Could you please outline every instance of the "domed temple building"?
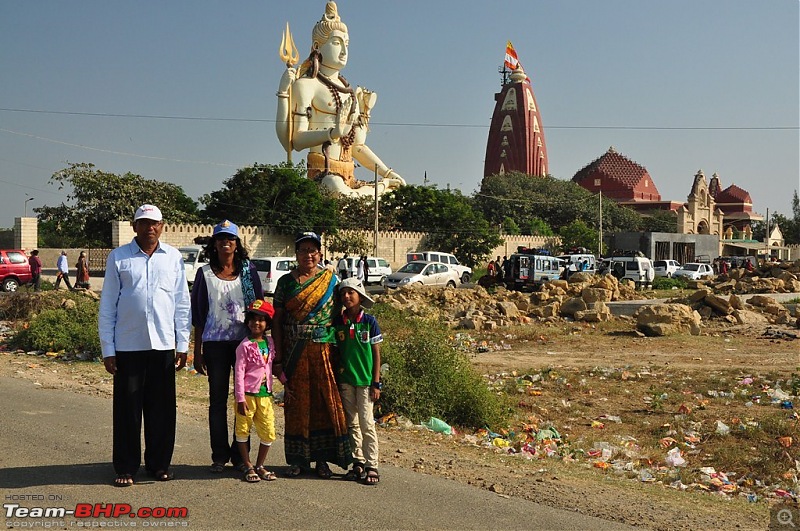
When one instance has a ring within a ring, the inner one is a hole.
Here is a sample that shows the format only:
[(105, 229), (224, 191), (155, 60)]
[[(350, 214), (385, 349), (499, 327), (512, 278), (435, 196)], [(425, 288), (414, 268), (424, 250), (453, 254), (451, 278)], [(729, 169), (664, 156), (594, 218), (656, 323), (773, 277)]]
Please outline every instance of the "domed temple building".
[(686, 234), (712, 234), (728, 240), (736, 239), (749, 240), (752, 236), (751, 222), (764, 219), (753, 211), (750, 193), (735, 185), (731, 185), (723, 190), (719, 176), (715, 173), (708, 183), (701, 169), (695, 176), (686, 202), (663, 201), (654, 180), (645, 168), (615, 150), (612, 145), (607, 152), (584, 167), (573, 176), (572, 180), (587, 190), (597, 193), (644, 214), (650, 211), (659, 210), (675, 211), (678, 217), (678, 232)]

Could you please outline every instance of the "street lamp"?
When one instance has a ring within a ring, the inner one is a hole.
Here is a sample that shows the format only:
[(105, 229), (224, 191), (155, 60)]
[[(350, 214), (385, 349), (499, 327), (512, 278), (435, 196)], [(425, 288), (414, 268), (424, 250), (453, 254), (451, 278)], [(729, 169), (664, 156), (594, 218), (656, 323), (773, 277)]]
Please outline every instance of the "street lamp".
[[(33, 200), (36, 198), (32, 197), (27, 197), (26, 200), (24, 201), (25, 211), (25, 217), (27, 217), (27, 206), (28, 202)], [(25, 195), (27, 196), (27, 194)]]

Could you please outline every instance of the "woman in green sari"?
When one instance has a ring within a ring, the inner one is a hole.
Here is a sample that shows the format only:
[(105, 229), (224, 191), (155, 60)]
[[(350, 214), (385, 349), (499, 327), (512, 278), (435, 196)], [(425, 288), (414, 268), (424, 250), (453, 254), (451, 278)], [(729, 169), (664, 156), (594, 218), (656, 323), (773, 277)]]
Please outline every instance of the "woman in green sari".
[(334, 463), (345, 470), (352, 461), (347, 426), (337, 387), (331, 355), (331, 344), (335, 342), (331, 325), (334, 308), (334, 288), (338, 280), (331, 270), (319, 268), (321, 244), (319, 236), (312, 232), (304, 232), (297, 237), (295, 247), (298, 267), (278, 281), (273, 300), (275, 311), (272, 333), (276, 348), (274, 371), (285, 385), (285, 456), (290, 468), (288, 475), (295, 478), (304, 470), (310, 470), (313, 461), (318, 476), (326, 479), (332, 476), (328, 463)]

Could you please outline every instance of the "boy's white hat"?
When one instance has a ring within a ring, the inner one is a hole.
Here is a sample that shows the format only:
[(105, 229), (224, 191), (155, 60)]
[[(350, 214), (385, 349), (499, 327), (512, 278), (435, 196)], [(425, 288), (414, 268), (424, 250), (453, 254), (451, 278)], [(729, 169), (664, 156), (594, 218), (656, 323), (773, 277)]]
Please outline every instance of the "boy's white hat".
[(337, 285), (337, 289), (348, 288), (355, 290), (361, 296), (361, 305), (365, 308), (371, 308), (375, 301), (368, 295), (361, 281), (358, 278), (352, 277), (343, 280)]

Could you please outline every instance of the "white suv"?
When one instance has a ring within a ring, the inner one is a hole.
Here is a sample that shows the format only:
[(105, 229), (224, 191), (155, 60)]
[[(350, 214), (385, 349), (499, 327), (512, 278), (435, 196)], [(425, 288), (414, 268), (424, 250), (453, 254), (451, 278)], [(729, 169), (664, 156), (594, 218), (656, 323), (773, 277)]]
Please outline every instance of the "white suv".
[(655, 272), (655, 276), (660, 277), (664, 277), (671, 278), (677, 270), (681, 267), (680, 263), (675, 260), (656, 260), (653, 264)]
[(615, 256), (610, 258), (604, 259), (601, 268), (603, 272), (611, 274), (620, 280), (627, 279), (632, 280), (635, 284), (637, 288), (651, 285), (655, 275), (653, 265), (649, 258), (641, 256)]
[(446, 264), (452, 269), (457, 272), (462, 284), (469, 283), (472, 273), (472, 269), (459, 263), (458, 259), (453, 254), (434, 251), (425, 251), (421, 252), (407, 253), (407, 262), (416, 261), (422, 261), (437, 262)]

